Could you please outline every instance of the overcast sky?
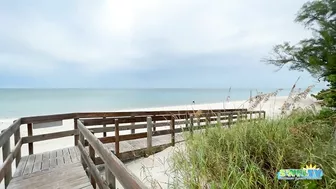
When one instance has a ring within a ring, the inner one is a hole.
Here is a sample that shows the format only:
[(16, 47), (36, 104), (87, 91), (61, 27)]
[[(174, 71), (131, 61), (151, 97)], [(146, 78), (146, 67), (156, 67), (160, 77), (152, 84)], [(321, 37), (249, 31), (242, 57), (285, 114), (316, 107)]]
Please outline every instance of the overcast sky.
[(279, 72), (274, 72), (277, 68), (259, 61), (270, 53), (273, 46), (284, 41), (296, 42), (310, 35), (300, 24), (294, 23), (295, 15), (305, 0), (163, 0), (63, 0), (48, 1), (44, 0), (10, 0), (0, 0), (0, 87), (107, 87), (111, 88), (194, 87), (226, 88), (232, 86), (239, 88), (253, 87), (262, 88), (290, 87), (300, 75), (300, 85), (305, 86), (315, 84), (315, 80), (306, 73), (283, 70)]

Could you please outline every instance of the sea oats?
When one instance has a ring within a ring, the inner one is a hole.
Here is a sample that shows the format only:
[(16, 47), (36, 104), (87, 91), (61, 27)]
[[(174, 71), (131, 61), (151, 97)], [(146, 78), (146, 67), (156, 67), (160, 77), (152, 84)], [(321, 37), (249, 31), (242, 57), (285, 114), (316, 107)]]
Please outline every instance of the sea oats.
[(256, 108), (264, 99), (268, 94), (264, 94), (260, 93), (260, 94), (256, 96), (254, 101), (252, 101), (254, 102), (250, 104), (249, 109), (251, 110)]
[(195, 113), (195, 117), (198, 118), (200, 118), (202, 114), (202, 112), (203, 111), (199, 110)]
[(289, 110), (292, 105), (294, 101), (294, 98), (296, 86), (297, 83), (300, 78), (299, 76), (298, 78), (292, 87), (292, 88), (289, 94), (287, 99), (284, 103), (280, 109), (281, 109), (281, 114), (285, 114), (287, 110)]

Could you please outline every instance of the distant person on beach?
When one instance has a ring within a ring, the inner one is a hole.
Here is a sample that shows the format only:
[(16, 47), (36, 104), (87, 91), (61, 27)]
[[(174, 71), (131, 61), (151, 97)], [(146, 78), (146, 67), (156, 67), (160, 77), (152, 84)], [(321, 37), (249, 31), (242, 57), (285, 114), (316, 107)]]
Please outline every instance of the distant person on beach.
[(193, 101), (193, 104), (195, 104), (195, 101)]

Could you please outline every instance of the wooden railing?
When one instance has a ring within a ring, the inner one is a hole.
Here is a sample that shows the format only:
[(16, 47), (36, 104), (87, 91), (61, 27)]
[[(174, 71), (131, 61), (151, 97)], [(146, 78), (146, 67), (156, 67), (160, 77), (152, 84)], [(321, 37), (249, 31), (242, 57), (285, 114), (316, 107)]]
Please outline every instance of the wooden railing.
[[(14, 121), (14, 123), (9, 126), (6, 130), (3, 130), (0, 136), (0, 145), (2, 148), (3, 158), (3, 162), (0, 168), (0, 181), (2, 181), (5, 177), (5, 186), (7, 187), (12, 177), (12, 167), (11, 165), (15, 158), (16, 160), (16, 165), (17, 167), (21, 158), (21, 147), (23, 143), (23, 141), (21, 137), (20, 136), (20, 131), (21, 119), (19, 119)], [(15, 148), (11, 151), (10, 146), (10, 138), (14, 133)]]
[[(81, 121), (78, 120), (78, 124), (79, 134), (80, 141), (78, 142), (78, 146), (81, 152), (81, 160), (84, 167), (89, 167), (91, 180), (91, 184), (95, 187), (96, 183), (101, 189), (110, 188), (108, 187), (114, 188), (116, 187), (115, 182), (115, 178), (119, 181), (124, 188), (132, 188), (136, 189), (147, 188), (139, 179), (128, 170), (125, 166), (112, 152), (105, 148), (103, 144), (83, 125)], [(105, 183), (99, 174), (99, 172), (95, 165), (95, 155), (96, 153), (100, 156), (105, 165), (105, 173), (107, 182)], [(85, 150), (83, 143), (84, 143), (84, 139), (87, 139), (89, 147), (89, 155)]]
[[(79, 119), (87, 127), (101, 125), (105, 127), (97, 128), (89, 128), (90, 131), (94, 133), (101, 132), (114, 132), (114, 136), (109, 136), (98, 138), (99, 141), (103, 143), (115, 143), (115, 147), (114, 152), (119, 159), (124, 160), (129, 160), (132, 158), (146, 156), (161, 150), (171, 145), (175, 145), (175, 134), (185, 131), (194, 132), (192, 131), (203, 129), (207, 126), (208, 127), (218, 125), (231, 127), (230, 126), (240, 120), (250, 121), (254, 119), (253, 117), (255, 114), (255, 119), (265, 118), (265, 111), (245, 111), (241, 112), (237, 111), (233, 111), (229, 112), (217, 112), (205, 113), (197, 115), (193, 114), (183, 115), (166, 115), (144, 116), (131, 117), (109, 118)], [(143, 138), (147, 138), (147, 149), (141, 149), (130, 152), (120, 153), (120, 142), (131, 140), (140, 139)], [(171, 143), (153, 147), (152, 145), (152, 137), (162, 135), (166, 135), (171, 133)], [(120, 135), (120, 131), (125, 131), (127, 130), (132, 132), (129, 134)], [(145, 132), (135, 133), (135, 129), (147, 129)], [(98, 157), (95, 164), (99, 164), (103, 163)], [(157, 129), (163, 127), (169, 127), (168, 129), (158, 130)], [(84, 146), (88, 145), (88, 141), (84, 141)], [(120, 124), (129, 124), (127, 125), (120, 126)], [(108, 126), (106, 125), (113, 125), (114, 126)], [(181, 126), (178, 128), (175, 126)]]
[[(195, 118), (198, 126), (205, 122), (210, 122), (219, 119), (224, 120), (228, 120), (226, 124), (230, 125), (230, 119), (236, 119), (242, 115), (246, 116), (258, 113), (260, 117), (265, 117), (265, 112), (261, 111), (255, 112), (250, 112), (245, 109), (217, 109), (215, 110), (201, 110), (203, 117), (193, 118), (194, 111), (190, 110), (176, 111), (154, 111), (132, 112), (100, 112), (78, 113), (74, 113), (26, 117), (20, 118), (16, 120), (6, 129), (0, 134), (0, 146), (3, 152), (3, 162), (0, 168), (0, 182), (5, 179), (5, 187), (7, 187), (12, 177), (12, 170), (11, 163), (16, 159), (16, 167), (19, 163), (21, 158), (21, 148), (23, 144), (28, 144), (28, 150), (29, 154), (34, 154), (34, 142), (42, 141), (65, 137), (74, 136), (74, 146), (79, 144), (79, 128), (83, 125), (87, 126), (96, 125), (102, 125), (102, 127), (88, 129), (94, 133), (103, 133), (103, 137), (97, 139), (99, 145), (104, 143), (150, 137), (147, 133), (135, 133), (135, 129), (141, 129), (148, 128), (148, 123), (151, 122), (153, 132), (147, 132), (154, 136), (166, 134), (171, 134), (173, 144), (174, 133), (182, 132), (182, 128), (173, 129), (156, 131), (156, 128), (172, 125), (185, 124), (191, 126), (192, 130), (198, 129), (192, 126)], [(70, 130), (36, 135), (33, 132), (33, 125), (37, 123), (46, 123), (56, 121), (69, 120), (74, 119), (74, 128)], [(85, 134), (85, 139), (81, 145), (85, 146), (91, 143), (93, 150), (98, 151), (98, 148), (93, 146), (95, 142), (91, 140), (94, 135), (90, 133), (91, 135)], [(103, 163), (107, 163), (112, 160), (106, 157), (106, 152), (97, 153), (99, 154), (99, 159), (94, 160), (95, 164)], [(21, 137), (20, 126), (26, 123), (28, 136)], [(119, 135), (120, 130), (130, 130), (131, 135)], [(11, 151), (10, 146), (10, 138), (14, 136), (15, 147)], [(118, 179), (115, 168), (110, 166), (109, 169)], [(114, 136), (107, 136), (106, 132), (114, 132), (119, 133)], [(215, 116), (219, 113), (222, 115), (219, 118)], [(114, 127), (109, 127), (110, 124), (114, 124)], [(84, 137), (83, 126), (81, 131)], [(120, 124), (131, 124), (129, 125), (118, 125)], [(116, 149), (116, 153), (120, 150)], [(151, 121), (147, 119), (150, 117)], [(117, 158), (124, 158), (121, 156)], [(165, 121), (168, 123), (163, 123)]]

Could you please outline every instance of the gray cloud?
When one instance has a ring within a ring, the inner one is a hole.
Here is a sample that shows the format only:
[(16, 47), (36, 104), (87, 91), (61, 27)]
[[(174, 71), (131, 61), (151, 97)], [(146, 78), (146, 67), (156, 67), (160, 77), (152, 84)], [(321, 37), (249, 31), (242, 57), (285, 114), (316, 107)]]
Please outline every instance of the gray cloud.
[[(31, 2), (23, 1), (9, 1), (0, 3), (0, 24), (5, 27), (0, 27), (0, 69), (9, 73), (21, 73), (24, 77), (33, 78), (41, 75), (45, 77), (45, 82), (40, 81), (35, 84), (39, 86), (54, 83), (60, 85), (92, 86), (99, 82), (101, 86), (122, 86), (120, 83), (133, 87), (150, 85), (157, 86), (164, 82), (167, 86), (196, 86), (200, 84), (207, 86), (211, 83), (216, 86), (220, 85), (226, 87), (229, 83), (230, 78), (243, 75), (241, 82), (245, 81), (250, 72), (261, 72), (254, 78), (247, 79), (250, 84), (264, 82), (271, 86), (273, 81), (280, 80), (281, 76), (273, 73), (274, 69), (263, 64), (258, 60), (267, 55), (273, 45), (286, 41), (295, 41), (309, 35), (302, 27), (293, 22), (296, 12), (306, 0), (257, 0), (253, 1), (245, 0), (183, 0), (160, 1), (154, 0), (129, 0), (121, 1), (115, 0), (93, 1), (85, 0), (65, 1), (35, 1)], [(288, 82), (296, 77), (296, 71), (288, 78)], [(120, 76), (118, 82), (110, 78)], [(269, 81), (263, 81), (262, 77), (270, 77)], [(203, 78), (197, 78), (199, 73), (203, 73)], [(170, 83), (174, 80), (184, 82), (178, 83)], [(238, 82), (230, 82), (234, 84), (243, 85)], [(72, 74), (76, 74), (76, 78), (72, 78)], [(184, 83), (189, 81), (193, 84)]]
[[(294, 15), (305, 0), (294, 1), (286, 0), (282, 1), (268, 0), (249, 1), (245, 0), (225, 1), (214, 0), (210, 1), (193, 0), (183, 1), (155, 1), (151, 0), (139, 1), (115, 1), (107, 0), (98, 2), (86, 1), (69, 1), (57, 2), (41, 1), (32, 5), (24, 2), (14, 3), (6, 2), (7, 6), (2, 6), (0, 16), (1, 24), (7, 26), (0, 29), (1, 38), (12, 39), (16, 49), (24, 49), (28, 52), (33, 51), (41, 55), (50, 57), (52, 64), (59, 62), (72, 62), (90, 70), (109, 67), (116, 69), (138, 66), (135, 60), (139, 58), (150, 57), (155, 53), (188, 54), (223, 53), (237, 52), (248, 53), (258, 57), (276, 43), (286, 40), (294, 40), (305, 35), (305, 32), (293, 23)], [(27, 59), (34, 59), (28, 55)], [(26, 56), (24, 52), (20, 56)]]

